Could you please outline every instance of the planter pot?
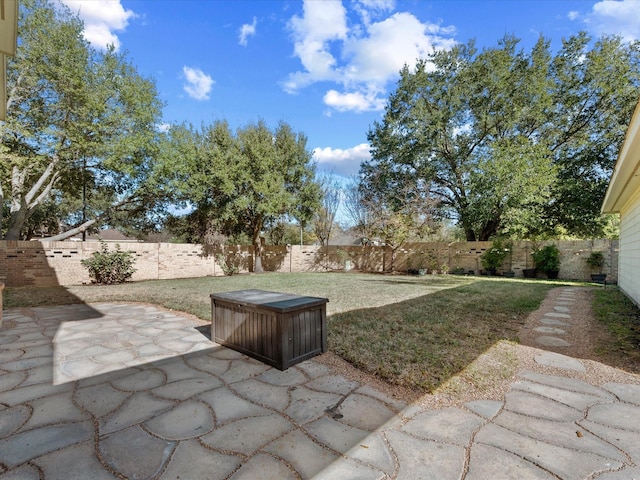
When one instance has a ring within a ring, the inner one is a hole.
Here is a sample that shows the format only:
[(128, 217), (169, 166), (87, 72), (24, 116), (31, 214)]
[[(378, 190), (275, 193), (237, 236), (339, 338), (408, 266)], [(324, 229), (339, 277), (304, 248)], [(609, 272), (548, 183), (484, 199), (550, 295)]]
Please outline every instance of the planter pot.
[(558, 277), (559, 271), (547, 271), (546, 274), (548, 279), (557, 279)]
[(488, 276), (496, 276), (497, 271), (495, 270), (497, 269), (487, 269), (486, 272)]
[(507, 271), (503, 273), (503, 276), (509, 278), (513, 278), (515, 276), (515, 272), (511, 271)]
[(530, 269), (523, 269), (523, 274), (525, 278), (536, 278), (537, 271), (536, 268), (532, 268)]
[(606, 279), (607, 275), (608, 274), (591, 274), (591, 280), (596, 283), (604, 283)]

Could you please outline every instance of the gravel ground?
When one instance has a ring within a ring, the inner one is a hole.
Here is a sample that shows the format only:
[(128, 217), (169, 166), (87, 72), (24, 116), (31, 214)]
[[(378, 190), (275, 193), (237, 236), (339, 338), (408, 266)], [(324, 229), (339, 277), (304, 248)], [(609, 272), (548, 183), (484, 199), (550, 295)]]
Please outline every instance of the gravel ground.
[[(469, 401), (483, 399), (504, 400), (504, 396), (509, 390), (518, 373), (527, 370), (546, 374), (576, 378), (596, 386), (612, 382), (630, 383), (640, 385), (640, 376), (595, 361), (594, 345), (603, 334), (602, 329), (596, 322), (591, 307), (593, 289), (588, 287), (575, 287), (575, 300), (570, 309), (573, 324), (561, 337), (571, 343), (571, 347), (542, 347), (536, 343), (535, 338), (540, 335), (532, 329), (541, 325), (540, 320), (546, 312), (552, 312), (558, 296), (565, 287), (561, 287), (550, 291), (538, 310), (531, 313), (519, 333), (520, 344), (504, 341), (500, 341), (478, 358), (463, 371), (443, 384), (432, 394), (421, 394), (405, 389), (390, 385), (355, 368), (336, 355), (329, 352), (315, 358), (320, 362), (331, 367), (335, 372), (353, 380), (368, 384), (384, 392), (408, 403), (417, 403), (426, 408), (443, 408), (449, 406), (460, 406)], [(564, 354), (581, 360), (587, 371), (581, 372), (554, 368), (538, 364), (534, 358), (544, 350)]]

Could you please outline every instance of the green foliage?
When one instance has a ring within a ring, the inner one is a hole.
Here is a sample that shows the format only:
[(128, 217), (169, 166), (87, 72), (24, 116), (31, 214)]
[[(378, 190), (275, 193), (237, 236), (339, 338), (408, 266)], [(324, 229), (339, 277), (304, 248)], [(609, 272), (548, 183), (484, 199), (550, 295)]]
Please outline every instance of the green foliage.
[(604, 264), (604, 256), (602, 251), (592, 251), (589, 256), (584, 260), (590, 267), (595, 268), (601, 271)]
[(543, 272), (558, 271), (560, 266), (560, 253), (558, 247), (552, 244), (553, 245), (547, 245), (533, 251), (532, 256), (535, 265), (537, 269)]
[(510, 249), (501, 239), (495, 239), (492, 243), (491, 247), (484, 252), (481, 256), (481, 262), (484, 269), (489, 270), (496, 270), (501, 267), (505, 259), (509, 253)]
[(116, 284), (128, 281), (136, 270), (133, 266), (136, 261), (131, 251), (122, 251), (119, 244), (116, 244), (116, 249), (110, 252), (105, 241), (101, 241), (101, 250), (93, 253), (90, 258), (82, 260), (81, 263), (88, 271), (93, 283), (104, 284)]
[[(261, 234), (287, 215), (303, 222), (308, 221), (320, 202), (320, 189), (314, 179), (315, 169), (306, 146), (307, 139), (303, 134), (294, 132), (288, 124), (282, 122), (272, 131), (263, 121), (240, 128), (234, 133), (226, 122), (219, 121), (198, 131), (186, 125), (172, 127), (166, 139), (159, 162), (165, 175), (165, 185), (177, 193), (179, 199), (196, 206), (190, 217), (193, 221), (188, 223), (193, 239), (205, 243), (212, 232), (217, 232), (227, 237), (240, 234), (247, 235), (254, 247), (256, 272), (261, 270)], [(175, 158), (181, 159), (176, 165)]]
[(442, 216), (456, 218), (468, 241), (487, 240), (498, 233), (515, 238), (563, 235), (601, 235), (608, 223), (598, 211), (640, 89), (640, 42), (623, 43), (618, 37), (604, 37), (592, 44), (586, 34), (581, 33), (566, 40), (554, 56), (548, 41), (541, 37), (529, 53), (518, 49), (518, 39), (507, 36), (494, 47), (478, 51), (473, 42), (444, 51), (438, 51), (417, 62), (415, 68), (403, 67), (396, 91), (389, 97), (383, 121), (373, 123), (368, 134), (373, 159), (362, 164), (360, 173), (368, 190), (390, 199), (410, 180), (428, 187), (428, 196), (436, 200)]
[(239, 265), (235, 254), (231, 254), (217, 253), (215, 256), (216, 262), (221, 268), (226, 276), (231, 276), (239, 273)]
[[(7, 239), (28, 238), (39, 226), (26, 224), (35, 214), (39, 206), (53, 198), (60, 206), (59, 223), (76, 225), (93, 218), (110, 216), (111, 223), (144, 224), (163, 190), (149, 188), (148, 182), (152, 175), (159, 120), (162, 106), (152, 81), (142, 77), (123, 55), (110, 48), (100, 52), (93, 49), (83, 37), (84, 26), (77, 16), (61, 4), (46, 0), (25, 0), (20, 2), (18, 53), (7, 61), (8, 104), (7, 121), (0, 126), (0, 163), (4, 165), (0, 172), (0, 203), (4, 192), (11, 192), (11, 211), (5, 218)], [(116, 206), (122, 210), (126, 204), (128, 214), (120, 217), (112, 213)]]

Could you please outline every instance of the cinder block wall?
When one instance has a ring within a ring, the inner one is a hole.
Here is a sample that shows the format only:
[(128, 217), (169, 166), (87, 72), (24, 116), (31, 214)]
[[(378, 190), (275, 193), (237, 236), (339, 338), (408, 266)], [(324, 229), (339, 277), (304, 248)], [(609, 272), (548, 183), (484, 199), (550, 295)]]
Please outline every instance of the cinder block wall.
[[(90, 283), (89, 275), (80, 262), (102, 247), (99, 242), (0, 241), (0, 281), (9, 286), (46, 286)], [(285, 272), (302, 272), (352, 269), (373, 272), (391, 272), (392, 251), (388, 248), (371, 246), (295, 246), (268, 246), (264, 248), (263, 266), (266, 271)], [(225, 275), (214, 256), (204, 256), (202, 246), (192, 244), (120, 243), (120, 249), (133, 252), (136, 260), (133, 280), (184, 278)], [(491, 246), (491, 242), (430, 242), (404, 245), (395, 252), (393, 264), (394, 271), (422, 268), (435, 272), (449, 271), (459, 267), (479, 273), (481, 269), (480, 255)], [(556, 244), (561, 252), (560, 278), (569, 279), (588, 280), (591, 272), (585, 261), (591, 251), (601, 250), (606, 258), (603, 273), (608, 273), (608, 281), (616, 283), (618, 274), (618, 240), (591, 240), (546, 242)], [(518, 278), (523, 276), (522, 270), (533, 267), (531, 253), (537, 245), (530, 242), (515, 242), (499, 273), (512, 269)], [(252, 246), (227, 247), (227, 253), (238, 267), (241, 274), (252, 270)], [(109, 243), (109, 249), (115, 249), (115, 243)]]

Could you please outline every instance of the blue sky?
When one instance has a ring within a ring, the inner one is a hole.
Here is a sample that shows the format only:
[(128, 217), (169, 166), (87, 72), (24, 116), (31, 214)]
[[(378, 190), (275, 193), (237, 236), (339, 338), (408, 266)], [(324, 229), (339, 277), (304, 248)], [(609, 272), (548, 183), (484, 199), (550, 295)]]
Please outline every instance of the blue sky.
[(521, 47), (528, 51), (540, 34), (552, 40), (552, 48), (558, 48), (562, 38), (584, 29), (593, 35), (618, 34), (628, 40), (640, 38), (640, 0), (567, 1), (553, 0), (474, 1), (329, 0), (290, 1), (266, 0), (59, 0), (78, 13), (85, 23), (85, 37), (98, 49), (110, 42), (126, 53), (141, 74), (153, 78), (164, 103), (164, 124), (187, 122), (197, 126), (225, 118), (233, 128), (263, 119), (273, 128), (281, 119), (306, 135), (319, 169), (347, 177), (357, 173), (360, 162), (368, 158), (367, 132), (374, 121), (382, 117), (386, 99), (393, 89), (403, 63), (414, 64), (416, 58), (436, 49), (445, 49), (475, 37), (479, 48), (493, 46), (504, 34), (512, 34), (521, 39)]

